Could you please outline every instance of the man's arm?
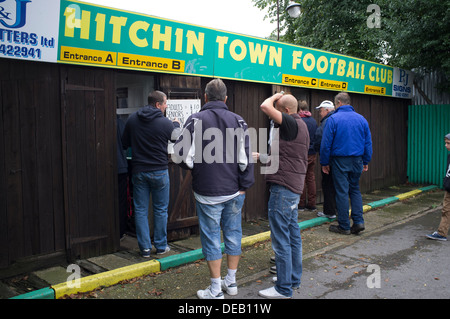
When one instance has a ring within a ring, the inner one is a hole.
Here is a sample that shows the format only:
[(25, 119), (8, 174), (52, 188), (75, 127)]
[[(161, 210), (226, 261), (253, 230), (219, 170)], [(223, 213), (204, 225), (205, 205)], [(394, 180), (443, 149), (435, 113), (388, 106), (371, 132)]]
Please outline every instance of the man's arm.
[(238, 137), (238, 143), (237, 147), (238, 151), (238, 156), (237, 156), (239, 167), (238, 175), (239, 183), (239, 190), (241, 194), (244, 194), (246, 190), (254, 184), (254, 166), (252, 161), (250, 161), (250, 138), (247, 132), (248, 128), (247, 123), (243, 120), (238, 122), (242, 129), (242, 133)]
[(190, 116), (185, 123), (185, 125), (178, 137), (174, 145), (174, 152), (171, 157), (174, 163), (178, 164), (181, 168), (191, 170), (194, 168), (195, 154), (195, 126), (196, 120)]
[(276, 93), (271, 97), (267, 98), (261, 105), (260, 107), (263, 112), (272, 119), (273, 119), (275, 123), (280, 124), (282, 123), (282, 113), (275, 108), (275, 103), (284, 95), (281, 93)]
[(170, 132), (170, 141), (172, 142), (176, 142), (179, 136), (181, 135), (182, 131), (181, 125), (178, 119), (176, 118), (172, 121), (172, 126)]

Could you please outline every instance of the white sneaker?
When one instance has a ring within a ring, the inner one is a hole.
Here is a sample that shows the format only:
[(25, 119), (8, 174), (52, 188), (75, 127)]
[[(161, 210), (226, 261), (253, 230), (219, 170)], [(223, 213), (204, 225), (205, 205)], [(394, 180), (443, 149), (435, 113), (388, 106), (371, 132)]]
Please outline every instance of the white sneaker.
[(221, 280), (221, 286), (223, 291), (224, 291), (229, 295), (234, 296), (238, 294), (238, 290), (237, 285), (236, 283), (233, 283), (227, 286), (225, 280)]
[(324, 213), (320, 211), (317, 213), (318, 218), (319, 217), (326, 217), (330, 219), (335, 219), (336, 217), (336, 215), (327, 215)]
[(158, 254), (156, 255), (162, 255), (170, 251), (170, 247), (169, 246), (165, 246), (167, 247), (163, 250), (159, 250), (159, 248), (156, 253)]
[(275, 287), (271, 287), (264, 290), (260, 290), (258, 293), (258, 295), (265, 298), (274, 299), (289, 299), (292, 297), (288, 297), (281, 294), (276, 291)]
[(224, 299), (224, 297), (223, 292), (219, 292), (215, 297), (212, 293), (209, 286), (207, 289), (203, 290), (199, 290), (197, 291), (197, 295), (199, 299)]
[(317, 212), (317, 216), (320, 217), (324, 217), (325, 215), (322, 211), (318, 211), (320, 212)]
[[(273, 278), (272, 276), (272, 281), (275, 285), (277, 282), (277, 277), (275, 276)], [(297, 290), (301, 287), (292, 287), (293, 290)]]

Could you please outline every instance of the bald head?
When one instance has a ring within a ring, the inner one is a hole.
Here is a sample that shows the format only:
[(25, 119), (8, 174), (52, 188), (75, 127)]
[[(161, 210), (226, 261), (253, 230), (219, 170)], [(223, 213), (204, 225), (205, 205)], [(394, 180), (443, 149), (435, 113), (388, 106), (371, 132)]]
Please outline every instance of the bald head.
[(297, 109), (298, 103), (297, 99), (292, 95), (289, 94), (285, 94), (278, 100), (276, 104), (276, 108), (281, 112), (282, 112), (290, 114), (297, 113)]

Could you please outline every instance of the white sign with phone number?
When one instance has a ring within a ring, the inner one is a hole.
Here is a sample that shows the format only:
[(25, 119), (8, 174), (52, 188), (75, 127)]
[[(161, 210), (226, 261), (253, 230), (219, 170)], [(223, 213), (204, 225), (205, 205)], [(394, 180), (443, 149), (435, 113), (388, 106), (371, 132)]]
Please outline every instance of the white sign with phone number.
[(10, 58), (49, 62), (57, 62), (58, 43), (60, 0), (41, 0), (37, 1), (17, 0), (0, 0), (0, 58)]

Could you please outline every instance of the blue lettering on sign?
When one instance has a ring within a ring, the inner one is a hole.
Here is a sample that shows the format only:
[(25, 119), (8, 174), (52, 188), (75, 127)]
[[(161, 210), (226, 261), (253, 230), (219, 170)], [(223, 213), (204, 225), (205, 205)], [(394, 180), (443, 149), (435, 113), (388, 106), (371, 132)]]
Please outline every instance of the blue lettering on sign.
[(394, 91), (398, 92), (402, 92), (411, 93), (411, 87), (407, 87), (399, 85), (394, 85)]
[[(5, 12), (5, 8), (2, 6), (0, 6), (0, 23), (4, 26), (10, 28), (19, 28), (23, 27), (26, 23), (26, 5), (30, 2), (32, 1), (28, 0), (15, 0), (16, 2), (16, 21), (13, 23), (9, 24), (4, 21), (8, 20), (12, 20), (10, 17), (11, 12)], [(0, 0), (0, 3), (7, 1), (5, 0)]]
[(34, 33), (30, 33), (18, 31), (14, 31), (6, 29), (1, 29), (0, 27), (0, 41), (25, 45), (31, 45), (36, 46), (38, 43), (38, 35)]
[(405, 70), (401, 69), (400, 69), (400, 77), (399, 82), (403, 82), (403, 83), (406, 87), (408, 84), (409, 75)]

